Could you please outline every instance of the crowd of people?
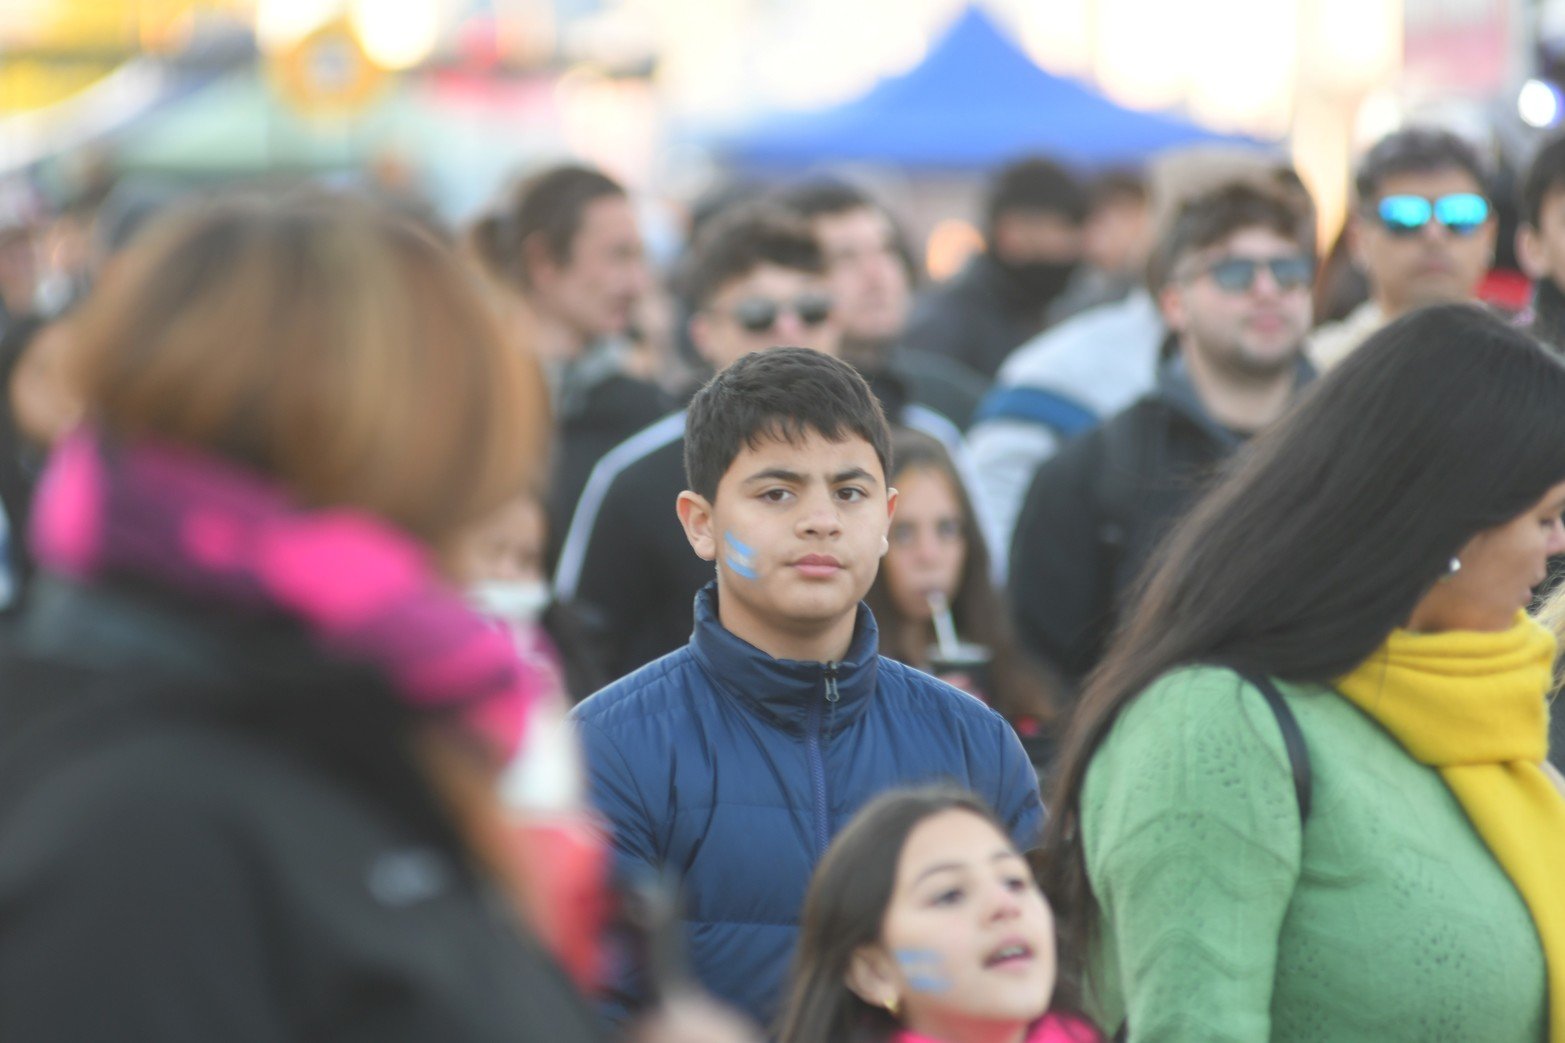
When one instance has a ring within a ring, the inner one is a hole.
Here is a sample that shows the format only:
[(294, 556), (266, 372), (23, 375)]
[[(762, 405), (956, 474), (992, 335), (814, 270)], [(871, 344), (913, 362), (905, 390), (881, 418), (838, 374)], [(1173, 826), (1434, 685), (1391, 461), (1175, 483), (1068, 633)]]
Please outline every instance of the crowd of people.
[(1088, 1043), (1099, 1040), (1565, 1040), (1565, 714), (1549, 714), (1565, 608), (1565, 306), (1565, 138), (1544, 144), (1520, 185), (1515, 255), (1535, 289), (1520, 312), (1495, 303), (1500, 188), (1479, 150), (1449, 131), (1417, 126), (1390, 133), (1359, 161), (1348, 222), (1324, 262), (1310, 193), (1287, 163), (1261, 153), (1200, 148), (1090, 179), (1042, 156), (996, 171), (983, 206), (983, 247), (947, 280), (920, 285), (920, 261), (885, 202), (847, 180), (732, 186), (692, 205), (686, 246), (671, 271), (652, 270), (629, 191), (605, 172), (571, 162), (522, 178), (479, 220), (451, 229), (415, 200), (290, 185), (115, 207), (115, 193), (10, 222), (0, 246), (0, 1037), (33, 1040), (634, 1040), (643, 1043)]

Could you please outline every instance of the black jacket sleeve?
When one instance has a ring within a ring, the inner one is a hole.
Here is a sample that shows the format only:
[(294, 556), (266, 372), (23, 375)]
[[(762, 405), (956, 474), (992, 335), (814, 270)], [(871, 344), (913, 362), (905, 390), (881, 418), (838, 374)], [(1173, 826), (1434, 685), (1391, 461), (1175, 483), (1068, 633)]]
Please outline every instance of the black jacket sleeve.
[(657, 512), (674, 515), (674, 503), (643, 503), (638, 470), (631, 468), (617, 474), (592, 521), (573, 596), (584, 611), (610, 675), (617, 678), (640, 664), (632, 661), (631, 638), (646, 627), (648, 613), (655, 611), (656, 559), (645, 539), (648, 526), (665, 521)]
[(1017, 520), (1012, 543), (1008, 589), (1018, 634), (1024, 646), (1058, 670), (1070, 685), (1077, 686), (1100, 658), (1112, 620), (1113, 568), (1105, 559), (1105, 541), (1115, 534), (1104, 532), (1094, 493), (1094, 480), (1104, 464), (1101, 428), (1082, 435), (1044, 463), (1035, 474)]

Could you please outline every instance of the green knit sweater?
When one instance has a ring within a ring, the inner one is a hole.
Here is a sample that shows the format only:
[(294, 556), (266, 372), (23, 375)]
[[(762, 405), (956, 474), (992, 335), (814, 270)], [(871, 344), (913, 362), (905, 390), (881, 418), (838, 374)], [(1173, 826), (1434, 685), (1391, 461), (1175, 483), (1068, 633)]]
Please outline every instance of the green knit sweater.
[(1537, 1043), (1545, 1038), (1546, 986), (1542, 949), (1527, 908), (1436, 772), (1413, 761), (1376, 723), (1330, 689), (1280, 686), (1305, 733), (1313, 774), (1313, 810), (1302, 835), (1291, 771), (1276, 719), (1260, 694), (1228, 670), (1195, 666), (1166, 674), (1128, 706), (1093, 759), (1081, 798), (1086, 866), (1102, 912), (1091, 971), (1092, 1013), (1107, 1028), (1129, 1021), (1131, 1041), (1468, 1041)]

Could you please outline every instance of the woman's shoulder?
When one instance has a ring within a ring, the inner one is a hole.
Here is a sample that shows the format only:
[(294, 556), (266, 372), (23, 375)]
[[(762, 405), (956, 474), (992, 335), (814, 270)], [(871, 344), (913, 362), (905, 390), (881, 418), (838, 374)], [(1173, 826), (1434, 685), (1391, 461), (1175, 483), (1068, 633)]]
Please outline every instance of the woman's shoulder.
[(1260, 693), (1244, 677), (1228, 667), (1204, 664), (1194, 664), (1174, 668), (1159, 676), (1124, 706), (1110, 739), (1122, 742), (1168, 735), (1171, 729), (1181, 732), (1196, 730), (1206, 734), (1220, 734), (1237, 730), (1247, 730), (1256, 710), (1269, 717), (1270, 713)]
[(1083, 791), (1083, 813), (1089, 821), (1118, 822), (1120, 826), (1179, 813), (1181, 808), (1228, 809), (1235, 816), (1257, 822), (1298, 820), (1292, 768), (1278, 721), (1260, 693), (1238, 674), (1226, 668), (1200, 665), (1177, 668), (1159, 677), (1128, 704), (1093, 757)]

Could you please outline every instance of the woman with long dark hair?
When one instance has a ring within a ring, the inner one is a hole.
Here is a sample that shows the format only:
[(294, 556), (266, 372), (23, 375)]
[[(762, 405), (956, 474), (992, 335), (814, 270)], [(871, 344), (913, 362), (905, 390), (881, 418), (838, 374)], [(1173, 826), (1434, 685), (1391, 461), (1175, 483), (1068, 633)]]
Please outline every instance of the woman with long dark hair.
[(1066, 963), (1061, 984), (1107, 1027), (1126, 1026), (1129, 1039), (1565, 1041), (1565, 801), (1542, 766), (1553, 637), (1523, 612), (1550, 556), (1565, 550), (1565, 366), (1517, 331), (1467, 305), (1417, 311), (1379, 332), (1255, 442), (1170, 536), (1085, 694), (1062, 751), (1045, 845), (1045, 886), (1059, 917)]
[[(990, 579), (990, 558), (970, 500), (948, 453), (939, 442), (918, 432), (903, 429), (894, 432), (892, 448), (893, 475), (888, 483), (900, 492), (889, 536), (890, 547), (866, 599), (880, 628), (882, 654), (934, 674), (984, 700), (1013, 724), (1040, 769), (1047, 763), (1057, 713), (1051, 680), (1042, 666), (1030, 660), (1015, 642), (1001, 596)], [(944, 601), (963, 649), (951, 658), (940, 655), (931, 594)]]
[(991, 809), (971, 793), (951, 786), (891, 790), (865, 806), (833, 841), (814, 874), (806, 898), (788, 1008), (780, 1031), (780, 1043), (1096, 1043), (1099, 1034), (1077, 1017), (1051, 1008), (1056, 958), (1050, 911), (1022, 855), (1016, 851)]

